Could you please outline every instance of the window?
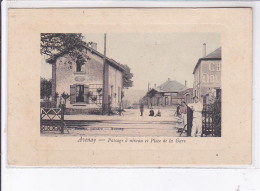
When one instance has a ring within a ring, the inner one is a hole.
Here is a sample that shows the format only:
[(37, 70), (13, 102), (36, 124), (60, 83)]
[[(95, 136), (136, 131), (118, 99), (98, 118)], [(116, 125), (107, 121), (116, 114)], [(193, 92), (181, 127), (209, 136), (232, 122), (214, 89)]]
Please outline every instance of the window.
[(84, 59), (82, 56), (78, 56), (78, 57), (76, 61), (76, 72), (83, 72), (83, 68), (85, 60)]
[(217, 65), (217, 71), (221, 71), (221, 64), (219, 62)]
[(168, 97), (165, 97), (165, 105), (168, 105), (169, 103), (169, 101)]
[(160, 103), (160, 99), (161, 98), (157, 97), (157, 107)]
[(210, 63), (209, 65), (209, 69), (210, 71), (214, 71), (215, 69), (215, 64), (214, 63)]
[(211, 75), (210, 78), (210, 82), (214, 82), (214, 75)]
[(84, 85), (77, 85), (76, 88), (76, 102), (84, 102)]
[(208, 74), (203, 74), (202, 78), (202, 82), (205, 82), (203, 83), (208, 82)]
[(121, 100), (121, 89), (122, 88), (118, 87), (118, 102), (121, 102), (120, 98)]
[(82, 64), (78, 62), (76, 62), (76, 72), (81, 72), (82, 70)]
[(186, 104), (191, 103), (191, 95), (190, 94), (186, 94), (185, 96), (185, 100)]
[(88, 90), (89, 91), (86, 97), (87, 97), (89, 101), (88, 100), (88, 104), (102, 104), (102, 100), (103, 88), (102, 84), (89, 84), (88, 87), (89, 87)]
[(110, 92), (110, 100), (112, 104), (114, 101), (114, 86), (112, 84), (111, 86), (110, 89), (111, 87)]
[(218, 78), (216, 74), (215, 77), (215, 82), (218, 82)]
[(114, 86), (112, 84), (111, 87), (111, 97), (113, 97), (114, 89), (113, 91)]

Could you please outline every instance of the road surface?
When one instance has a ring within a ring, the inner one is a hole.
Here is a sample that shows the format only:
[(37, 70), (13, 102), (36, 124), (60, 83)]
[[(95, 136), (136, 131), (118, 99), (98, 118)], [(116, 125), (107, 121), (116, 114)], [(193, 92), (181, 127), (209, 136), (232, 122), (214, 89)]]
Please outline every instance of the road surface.
[(134, 137), (153, 136), (172, 136), (176, 137), (180, 135), (177, 131), (176, 124), (177, 119), (174, 115), (175, 111), (171, 109), (161, 109), (162, 117), (152, 117), (148, 116), (148, 110), (144, 111), (144, 116), (140, 116), (139, 110), (127, 110), (124, 112), (124, 116), (112, 116), (80, 115), (71, 115), (65, 116), (65, 121), (68, 131), (64, 131), (64, 135), (60, 135), (60, 132), (50, 131), (46, 131), (42, 134), (47, 136), (111, 136), (130, 136)]

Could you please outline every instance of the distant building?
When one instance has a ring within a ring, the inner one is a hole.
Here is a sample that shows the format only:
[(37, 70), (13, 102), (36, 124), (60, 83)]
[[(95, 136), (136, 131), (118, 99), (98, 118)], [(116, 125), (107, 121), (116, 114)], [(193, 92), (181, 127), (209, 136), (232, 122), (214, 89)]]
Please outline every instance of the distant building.
[(159, 86), (154, 85), (154, 88), (149, 88), (149, 89), (145, 97), (144, 96), (145, 101), (145, 105), (146, 104), (149, 106), (170, 106), (179, 104), (181, 100), (182, 99), (178, 98), (178, 93), (184, 90), (188, 89), (186, 86), (175, 80), (171, 81), (169, 77), (168, 80)]
[[(103, 65), (104, 55), (96, 50), (96, 42), (91, 46), (84, 46), (83, 49), (82, 56), (88, 58), (83, 64), (78, 58), (74, 62), (68, 54), (64, 53), (59, 54), (52, 57), (47, 60), (48, 63), (52, 64), (52, 97), (54, 97), (57, 91), (58, 95), (59, 93), (58, 103), (64, 101), (61, 97), (62, 93), (65, 93), (69, 95), (69, 98), (66, 103), (66, 108), (71, 111), (77, 113), (76, 110), (85, 110), (91, 108), (98, 108), (102, 109), (103, 81), (103, 71), (104, 67)], [(121, 94), (123, 86), (123, 75), (124, 69), (122, 65), (111, 59), (106, 58), (107, 69), (105, 71), (106, 88), (108, 91), (107, 93), (109, 98), (111, 107), (119, 107), (121, 100)]]
[(187, 105), (188, 104), (193, 102), (193, 88), (189, 88), (187, 89), (186, 89), (182, 91), (178, 92), (177, 97), (180, 101), (185, 101)]
[[(212, 101), (212, 100), (209, 95), (215, 94), (216, 97), (219, 92), (220, 92), (221, 86), (221, 47), (219, 47), (219, 48), (205, 56), (199, 59), (195, 67), (193, 72), (194, 76), (194, 80), (193, 91), (194, 96), (198, 96), (200, 100), (204, 103), (208, 103)], [(206, 51), (206, 45), (204, 42), (204, 48)]]

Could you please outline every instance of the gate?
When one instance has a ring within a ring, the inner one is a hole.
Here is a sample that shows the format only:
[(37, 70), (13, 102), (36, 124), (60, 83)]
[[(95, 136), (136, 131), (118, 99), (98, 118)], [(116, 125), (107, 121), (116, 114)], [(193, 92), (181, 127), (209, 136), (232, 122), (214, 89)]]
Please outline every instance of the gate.
[(206, 104), (204, 106), (203, 104), (202, 119), (202, 136), (213, 136), (214, 134), (214, 129), (213, 120), (214, 116), (211, 106), (212, 105)]
[(187, 136), (191, 136), (192, 123), (193, 119), (193, 112), (191, 108), (187, 106)]
[[(218, 99), (212, 104), (205, 104), (203, 105), (202, 116), (202, 136), (208, 136), (217, 137), (221, 137), (221, 101), (222, 100)], [(188, 106), (187, 109), (187, 136), (191, 136), (192, 123), (193, 119), (193, 112)]]
[(63, 104), (61, 108), (41, 108), (40, 111), (40, 130), (41, 132), (48, 131), (60, 131), (63, 135), (64, 131), (64, 113), (65, 107)]
[(202, 136), (206, 136), (221, 137), (221, 102), (220, 100), (216, 100), (215, 103), (211, 104), (205, 104), (203, 108), (202, 115)]

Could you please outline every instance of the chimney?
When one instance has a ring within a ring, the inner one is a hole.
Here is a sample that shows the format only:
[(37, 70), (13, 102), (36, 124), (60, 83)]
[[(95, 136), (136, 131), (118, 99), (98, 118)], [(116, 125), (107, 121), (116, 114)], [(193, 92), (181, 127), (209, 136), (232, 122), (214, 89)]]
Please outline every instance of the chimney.
[(171, 81), (170, 77), (169, 79), (168, 77), (168, 81)]
[(148, 83), (148, 92), (150, 89), (150, 83)]
[(94, 43), (91, 44), (91, 48), (94, 48), (92, 49), (97, 50), (97, 43), (92, 42)]
[(206, 55), (206, 43), (203, 43), (203, 57), (207, 56)]
[(154, 84), (154, 88), (156, 88), (156, 84)]
[(187, 80), (185, 80), (185, 85), (187, 88)]

